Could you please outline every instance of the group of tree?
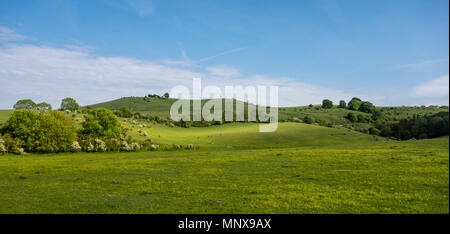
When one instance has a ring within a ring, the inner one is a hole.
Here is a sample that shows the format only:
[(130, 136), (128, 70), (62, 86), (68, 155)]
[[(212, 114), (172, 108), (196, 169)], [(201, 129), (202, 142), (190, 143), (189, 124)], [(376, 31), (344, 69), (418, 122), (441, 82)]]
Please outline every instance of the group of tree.
[[(51, 110), (52, 108), (51, 104), (49, 104), (45, 102), (38, 103), (36, 104), (33, 100), (29, 99), (23, 99), (18, 101), (17, 101), (13, 108), (17, 110)], [(64, 110), (75, 111), (80, 109), (80, 107), (78, 103), (72, 98), (69, 97), (67, 98), (62, 99), (60, 110)]]
[(406, 119), (402, 119), (398, 122), (378, 121), (376, 122), (374, 127), (369, 130), (371, 134), (384, 136), (385, 137), (393, 137), (397, 139), (404, 140), (413, 139), (411, 138), (421, 139), (438, 137), (448, 135), (449, 133), (449, 112), (440, 112), (433, 115), (426, 116), (415, 115), (411, 118)]
[(340, 103), (339, 107), (342, 108), (346, 108), (350, 110), (358, 111), (366, 113), (374, 113), (376, 110), (376, 108), (371, 102), (367, 101), (363, 101), (360, 99), (356, 97), (354, 97), (349, 101), (347, 105), (345, 105), (345, 101), (341, 100)]
[(78, 130), (74, 119), (62, 110), (78, 110), (79, 106), (73, 98), (65, 98), (62, 102), (60, 110), (51, 110), (38, 112), (33, 104), (32, 100), (19, 100), (15, 106), (16, 110), (11, 114), (5, 124), (0, 127), (0, 136), (2, 147), (10, 152), (65, 152), (74, 150), (74, 144), (79, 146), (78, 139), (85, 139), (82, 141), (90, 146), (93, 138), (97, 143), (102, 141), (98, 139), (119, 139), (126, 135), (121, 127), (117, 118), (112, 111), (102, 108), (87, 110), (80, 128)]
[(156, 94), (149, 94), (143, 98), (145, 99), (143, 100), (149, 101), (151, 97), (152, 98), (164, 99), (168, 99), (170, 97), (169, 93), (165, 92), (167, 93), (165, 93), (161, 96)]
[[(356, 97), (354, 97), (347, 104), (344, 100), (340, 100), (338, 107), (356, 111), (358, 111), (366, 113), (372, 113), (376, 111), (376, 107), (370, 102), (366, 101), (362, 101), (362, 100)], [(333, 108), (333, 103), (332, 101), (328, 99), (324, 99), (322, 102), (322, 108), (325, 109), (329, 109)]]
[(47, 102), (36, 103), (30, 99), (23, 99), (18, 101), (17, 101), (15, 105), (13, 107), (14, 109), (23, 110), (51, 110), (52, 108), (51, 104), (45, 103)]

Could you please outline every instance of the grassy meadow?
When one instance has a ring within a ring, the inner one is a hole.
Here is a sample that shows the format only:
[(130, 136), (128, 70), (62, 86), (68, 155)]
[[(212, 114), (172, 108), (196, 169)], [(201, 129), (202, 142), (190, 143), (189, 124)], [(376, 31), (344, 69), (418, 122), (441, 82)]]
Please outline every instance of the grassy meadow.
[(187, 150), (117, 153), (74, 153), (14, 155), (0, 156), (0, 213), (449, 213), (449, 137), (421, 140), (397, 141), (365, 134), (342, 128), (329, 128), (299, 123), (280, 123), (277, 131), (273, 133), (258, 133), (258, 124), (235, 123), (201, 128), (184, 128), (155, 124), (141, 128), (121, 119), (121, 124), (130, 129), (128, 133), (136, 138), (146, 138), (137, 132), (145, 130), (152, 141), (162, 144), (193, 144), (201, 148), (193, 150)]

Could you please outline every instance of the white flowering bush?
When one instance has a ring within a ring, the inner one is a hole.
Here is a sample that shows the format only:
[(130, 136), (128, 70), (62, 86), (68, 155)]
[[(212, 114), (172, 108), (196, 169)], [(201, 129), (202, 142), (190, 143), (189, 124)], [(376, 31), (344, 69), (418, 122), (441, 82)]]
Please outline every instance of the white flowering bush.
[(5, 141), (1, 139), (0, 140), (0, 154), (5, 154), (7, 153), (7, 149), (5, 145)]
[(97, 138), (96, 140), (95, 138), (95, 147), (96, 151), (101, 152), (105, 152), (107, 149), (105, 142)]
[(95, 149), (94, 145), (90, 142), (88, 142), (85, 147), (84, 151), (89, 152), (91, 152), (95, 150)]
[(82, 148), (79, 143), (78, 141), (73, 141), (75, 142), (72, 142), (71, 146), (71, 150), (74, 152), (78, 152), (82, 150)]

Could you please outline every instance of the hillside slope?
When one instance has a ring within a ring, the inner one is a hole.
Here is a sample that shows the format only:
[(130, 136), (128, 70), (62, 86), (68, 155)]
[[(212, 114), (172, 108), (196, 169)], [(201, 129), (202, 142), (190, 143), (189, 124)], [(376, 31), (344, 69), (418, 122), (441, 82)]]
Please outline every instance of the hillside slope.
[[(118, 99), (101, 103), (85, 106), (89, 108), (96, 108), (101, 107), (113, 110), (118, 110), (122, 107), (126, 106), (132, 111), (139, 112), (156, 116), (167, 118), (170, 116), (170, 106), (178, 99), (171, 99), (149, 98), (145, 99), (142, 97), (125, 97)], [(352, 113), (369, 117), (371, 114), (334, 107), (330, 109), (321, 109), (319, 104), (314, 106), (282, 107), (278, 109), (279, 115), (279, 121), (291, 121), (295, 119), (303, 119), (306, 115), (316, 120), (321, 119), (336, 124), (342, 125), (351, 123), (345, 117), (348, 113)], [(443, 111), (448, 111), (448, 109), (444, 109), (436, 106), (427, 107), (404, 106), (400, 107), (376, 107), (388, 116), (398, 118), (406, 118), (411, 117), (415, 114), (426, 115), (431, 115)], [(208, 100), (202, 100), (203, 105)], [(249, 104), (245, 103), (246, 107)]]

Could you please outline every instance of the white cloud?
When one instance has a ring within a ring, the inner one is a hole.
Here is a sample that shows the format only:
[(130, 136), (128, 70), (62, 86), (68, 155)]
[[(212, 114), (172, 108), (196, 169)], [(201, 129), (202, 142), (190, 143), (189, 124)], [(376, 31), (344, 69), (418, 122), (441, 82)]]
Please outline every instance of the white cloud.
[(398, 66), (399, 68), (403, 68), (413, 70), (417, 70), (425, 68), (429, 66), (435, 65), (438, 64), (447, 63), (448, 65), (448, 58), (446, 59), (432, 59), (424, 60), (413, 63), (405, 64)]
[(176, 85), (184, 85), (191, 88), (193, 78), (202, 77), (203, 87), (210, 85), (216, 85), (222, 88), (226, 85), (256, 86), (263, 85), (267, 86), (274, 85), (279, 86), (279, 106), (303, 105), (320, 103), (324, 97), (336, 101), (341, 99), (348, 100), (355, 95), (365, 99), (372, 100), (370, 97), (358, 95), (334, 89), (326, 88), (301, 82), (291, 78), (284, 78), (259, 75), (244, 76), (238, 69), (224, 65), (213, 66), (209, 67), (203, 72), (197, 72), (189, 69), (169, 66), (162, 63), (123, 57), (111, 57), (97, 56), (88, 50), (76, 47), (57, 48), (45, 46), (9, 44), (0, 47), (0, 108), (11, 108), (18, 99), (30, 98), (36, 101), (45, 101), (50, 103), (55, 107), (59, 107), (60, 100), (68, 96), (75, 98), (80, 104), (84, 105), (96, 103), (126, 96), (143, 96), (150, 93), (157, 93), (161, 94), (168, 91)]
[(240, 71), (237, 69), (230, 66), (224, 65), (218, 65), (214, 66), (211, 66), (206, 68), (210, 75), (214, 76), (225, 77), (236, 77), (241, 76)]
[(26, 39), (26, 37), (17, 33), (13, 30), (7, 27), (1, 26), (0, 27), (0, 40), (7, 41), (15, 41), (22, 40)]
[(449, 75), (446, 75), (429, 81), (421, 85), (414, 87), (411, 94), (415, 97), (432, 98), (445, 98), (445, 96), (448, 100), (449, 94)]

